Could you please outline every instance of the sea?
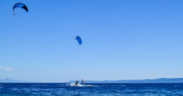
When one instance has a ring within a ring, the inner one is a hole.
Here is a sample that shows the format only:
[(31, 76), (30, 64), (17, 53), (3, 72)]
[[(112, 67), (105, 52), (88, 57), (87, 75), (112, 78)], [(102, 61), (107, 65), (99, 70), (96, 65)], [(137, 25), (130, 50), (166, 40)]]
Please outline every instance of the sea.
[(164, 84), (166, 83), (160, 84), (147, 84), (139, 83), (133, 84), (135, 83), (128, 84), (124, 83), (105, 83), (89, 84), (85, 84), (90, 86), (81, 86), (83, 87), (70, 86), (70, 84), (64, 83), (0, 83), (0, 96), (183, 96), (183, 83), (170, 83)]

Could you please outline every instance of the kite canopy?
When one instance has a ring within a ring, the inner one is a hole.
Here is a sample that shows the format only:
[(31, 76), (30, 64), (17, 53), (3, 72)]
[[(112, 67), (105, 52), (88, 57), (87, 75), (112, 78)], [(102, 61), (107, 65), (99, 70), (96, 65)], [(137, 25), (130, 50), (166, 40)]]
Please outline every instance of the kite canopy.
[(16, 3), (13, 7), (13, 12), (14, 14), (14, 10), (17, 8), (23, 8), (27, 13), (28, 11), (28, 9), (26, 5), (22, 3)]
[(82, 40), (80, 36), (76, 36), (76, 38), (75, 38), (78, 42), (79, 46), (80, 45), (82, 44)]

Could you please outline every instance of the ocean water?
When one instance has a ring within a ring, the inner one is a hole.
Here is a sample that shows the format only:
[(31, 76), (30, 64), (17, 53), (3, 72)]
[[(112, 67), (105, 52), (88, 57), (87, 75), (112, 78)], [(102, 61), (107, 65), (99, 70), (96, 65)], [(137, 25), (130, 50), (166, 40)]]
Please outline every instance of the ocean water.
[(118, 83), (112, 84), (88, 84), (86, 85), (91, 85), (93, 86), (77, 87), (73, 87), (68, 84), (64, 83), (28, 83), (24, 84), (14, 83), (15, 84), (9, 83), (3, 83), (1, 84), (0, 85), (0, 96), (183, 96), (183, 84), (116, 84)]

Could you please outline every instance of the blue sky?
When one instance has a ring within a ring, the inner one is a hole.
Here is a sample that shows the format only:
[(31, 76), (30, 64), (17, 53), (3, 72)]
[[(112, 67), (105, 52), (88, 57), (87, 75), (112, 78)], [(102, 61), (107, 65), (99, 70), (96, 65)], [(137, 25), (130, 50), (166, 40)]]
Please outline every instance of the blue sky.
[[(138, 79), (155, 78), (165, 77), (170, 78), (183, 77), (182, 72), (183, 74), (183, 37), (183, 11), (182, 0), (22, 0), (20, 1), (27, 5), (29, 9), (29, 13), (27, 13), (21, 9), (16, 9), (16, 15), (13, 16), (12, 11), (12, 7), (15, 3), (21, 0), (0, 0), (0, 5), (0, 78), (9, 78), (17, 80), (28, 81), (55, 82), (62, 82), (77, 79), (100, 80)], [(77, 35), (81, 36), (83, 40), (83, 45), (80, 47), (74, 39)]]

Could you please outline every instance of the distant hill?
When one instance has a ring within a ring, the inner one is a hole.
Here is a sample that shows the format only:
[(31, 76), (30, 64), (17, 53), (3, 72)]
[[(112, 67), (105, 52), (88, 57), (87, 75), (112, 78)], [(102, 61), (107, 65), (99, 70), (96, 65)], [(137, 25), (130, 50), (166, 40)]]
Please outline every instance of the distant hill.
[(112, 80), (98, 81), (87, 80), (84, 82), (89, 83), (183, 83), (183, 78), (161, 78), (157, 79), (151, 79), (137, 80)]
[(14, 83), (17, 82), (15, 83), (21, 82), (23, 81), (14, 80), (7, 78), (3, 78), (5, 79), (0, 79), (0, 83)]
[[(183, 83), (183, 78), (161, 78), (157, 79), (151, 79), (137, 80), (109, 80), (99, 81), (89, 80), (85, 80), (86, 83)], [(4, 79), (0, 79), (0, 83), (31, 83), (29, 82), (21, 81), (9, 79), (10, 78), (6, 78)], [(66, 83), (75, 82), (73, 80)], [(33, 83), (39, 83), (37, 82), (30, 82)]]

